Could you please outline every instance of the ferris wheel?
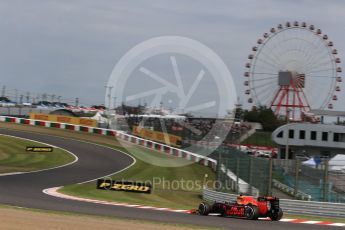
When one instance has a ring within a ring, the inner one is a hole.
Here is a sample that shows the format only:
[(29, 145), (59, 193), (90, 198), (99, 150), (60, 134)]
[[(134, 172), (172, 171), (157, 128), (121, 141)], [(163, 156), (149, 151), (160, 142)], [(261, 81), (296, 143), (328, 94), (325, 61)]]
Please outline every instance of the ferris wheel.
[(338, 100), (337, 92), (341, 90), (340, 86), (342, 79), (340, 75), (342, 71), (340, 66), (341, 60), (337, 56), (338, 53), (334, 46), (333, 42), (329, 40), (327, 35), (322, 33), (321, 29), (317, 29), (314, 25), (308, 25), (304, 22), (300, 23), (296, 21), (292, 23), (279, 24), (276, 28), (271, 28), (269, 33), (264, 33), (262, 37), (257, 40), (257, 44), (252, 48), (252, 52), (248, 56), (248, 61), (245, 65), (246, 69), (244, 76), (245, 94), (248, 95), (248, 102), (261, 106), (267, 106), (271, 108), (277, 116), (282, 115), (293, 120), (300, 120), (302, 113), (307, 112), (312, 109), (333, 109), (333, 103)]

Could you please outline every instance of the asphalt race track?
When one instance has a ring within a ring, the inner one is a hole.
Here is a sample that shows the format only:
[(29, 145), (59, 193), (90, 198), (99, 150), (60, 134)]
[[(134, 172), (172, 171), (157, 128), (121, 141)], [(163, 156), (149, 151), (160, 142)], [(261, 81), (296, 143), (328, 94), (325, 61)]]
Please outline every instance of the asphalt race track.
[(88, 214), (150, 220), (172, 223), (188, 224), (246, 230), (253, 229), (261, 230), (266, 229), (272, 229), (287, 230), (292, 228), (296, 230), (303, 229), (339, 229), (339, 227), (324, 226), (266, 221), (253, 221), (243, 220), (213, 216), (204, 217), (195, 215), (162, 211), (146, 210), (82, 202), (62, 199), (47, 195), (42, 192), (43, 189), (78, 183), (107, 175), (122, 169), (131, 164), (133, 160), (128, 156), (108, 148), (84, 142), (57, 137), (46, 136), (38, 134), (0, 129), (0, 133), (26, 138), (58, 146), (67, 150), (75, 154), (80, 159), (76, 163), (60, 168), (40, 172), (14, 175), (8, 176), (0, 176), (0, 203), (10, 205), (33, 208), (60, 211), (64, 211)]

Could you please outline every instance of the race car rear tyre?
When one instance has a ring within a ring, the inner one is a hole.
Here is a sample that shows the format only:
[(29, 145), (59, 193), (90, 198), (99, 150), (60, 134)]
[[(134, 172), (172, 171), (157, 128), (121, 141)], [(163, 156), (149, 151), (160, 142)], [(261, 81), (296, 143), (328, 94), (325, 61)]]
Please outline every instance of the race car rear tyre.
[(245, 217), (250, 220), (257, 220), (259, 216), (259, 211), (257, 207), (255, 206), (250, 206), (252, 205), (248, 206), (247, 205), (245, 212)]
[(269, 216), (272, 221), (278, 221), (282, 218), (283, 214), (283, 212), (281, 208), (279, 208), (278, 212), (270, 212)]
[(200, 203), (198, 210), (199, 214), (201, 215), (205, 215), (205, 216), (209, 214), (211, 210), (211, 208), (209, 204), (205, 202), (201, 202), (203, 203)]

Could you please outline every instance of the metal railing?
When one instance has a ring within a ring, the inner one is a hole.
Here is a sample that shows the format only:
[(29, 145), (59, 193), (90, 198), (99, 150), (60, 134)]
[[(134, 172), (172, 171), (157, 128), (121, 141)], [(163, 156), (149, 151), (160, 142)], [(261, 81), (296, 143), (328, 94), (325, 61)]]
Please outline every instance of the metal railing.
[[(316, 202), (310, 201), (304, 201), (284, 199), (280, 199), (280, 205), (285, 213), (303, 215), (307, 215), (327, 217), (345, 218), (345, 204), (341, 203)], [(204, 188), (202, 196), (203, 196), (203, 200), (210, 202), (224, 202), (235, 201), (237, 195), (219, 192)]]

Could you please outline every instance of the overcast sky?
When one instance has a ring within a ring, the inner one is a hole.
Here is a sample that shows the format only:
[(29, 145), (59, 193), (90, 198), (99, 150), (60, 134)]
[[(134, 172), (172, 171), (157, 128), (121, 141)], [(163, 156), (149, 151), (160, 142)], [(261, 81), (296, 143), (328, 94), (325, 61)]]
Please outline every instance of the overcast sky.
[[(262, 34), (278, 24), (288, 21), (305, 21), (322, 29), (334, 43), (342, 58), (345, 51), (345, 2), (341, 0), (337, 1), (311, 0), (280, 0), (240, 0), (236, 1), (224, 0), (193, 1), (175, 0), (168, 1), (138, 0), (110, 1), (78, 0), (21, 0), (0, 0), (0, 86), (5, 85), (9, 88), (38, 93), (46, 93), (60, 95), (65, 98), (79, 97), (83, 104), (104, 104), (105, 91), (104, 87), (117, 61), (130, 49), (138, 43), (157, 36), (174, 35), (192, 38), (204, 44), (216, 52), (226, 64), (235, 79), (239, 97), (243, 95), (243, 79), (244, 65), (251, 48)], [(337, 109), (345, 109), (345, 105), (343, 101)]]

